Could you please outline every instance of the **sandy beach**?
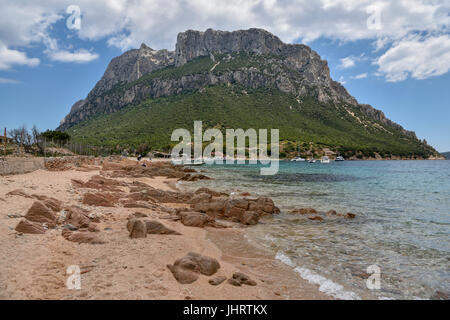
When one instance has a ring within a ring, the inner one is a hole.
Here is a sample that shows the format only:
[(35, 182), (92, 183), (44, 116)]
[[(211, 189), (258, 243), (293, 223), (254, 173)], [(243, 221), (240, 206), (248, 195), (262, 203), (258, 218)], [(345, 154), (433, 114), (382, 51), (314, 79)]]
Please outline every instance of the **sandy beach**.
[[(319, 291), (317, 286), (308, 283), (289, 267), (274, 259), (274, 254), (250, 245), (244, 236), (246, 229), (253, 227), (234, 222), (215, 219), (219, 227), (205, 226), (201, 227), (187, 226), (174, 216), (180, 209), (190, 205), (177, 201), (160, 203), (154, 199), (147, 201), (152, 206), (146, 206), (141, 199), (136, 201), (141, 207), (132, 207), (130, 200), (140, 186), (146, 186), (153, 192), (158, 191), (164, 197), (176, 195), (175, 187), (178, 178), (162, 176), (127, 176), (112, 170), (108, 171), (97, 161), (93, 163), (40, 170), (21, 175), (0, 176), (0, 262), (0, 299), (243, 299), (247, 300), (270, 299), (331, 299)], [(196, 274), (197, 280), (189, 284), (179, 282), (167, 267), (190, 252), (215, 259), (221, 264), (215, 275)], [(45, 234), (31, 234), (14, 230), (36, 201), (49, 198), (59, 200), (59, 206), (54, 213), (58, 223), (52, 227), (44, 224)], [(131, 238), (127, 225), (131, 215), (136, 214), (140, 217), (161, 223), (169, 229), (179, 234), (149, 234), (141, 238)], [(74, 205), (86, 212), (92, 221), (87, 230), (68, 231), (63, 213)], [(105, 205), (87, 204), (86, 193), (92, 193), (96, 186), (88, 185), (93, 178), (107, 179), (100, 183), (101, 192), (118, 196)], [(230, 279), (235, 272), (242, 272), (257, 284), (235, 286), (225, 281), (218, 285), (210, 285), (209, 280), (220, 275)], [(68, 289), (66, 283), (69, 276), (67, 269), (71, 266), (79, 266), (81, 273), (81, 289)], [(102, 241), (98, 244), (70, 241), (63, 235), (66, 230), (68, 234), (91, 234)], [(127, 166), (134, 166), (133, 161), (127, 160)], [(128, 202), (117, 200), (125, 197)], [(114, 170), (114, 162), (109, 162)]]

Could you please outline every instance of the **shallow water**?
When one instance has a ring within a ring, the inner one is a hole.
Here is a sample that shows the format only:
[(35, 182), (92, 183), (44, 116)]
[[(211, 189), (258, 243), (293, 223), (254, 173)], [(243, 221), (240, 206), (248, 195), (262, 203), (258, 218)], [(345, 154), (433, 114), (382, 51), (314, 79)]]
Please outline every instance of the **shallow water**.
[[(321, 290), (339, 298), (419, 299), (436, 298), (438, 293), (450, 294), (450, 161), (347, 161), (327, 164), (280, 162), (280, 172), (274, 176), (260, 176), (258, 165), (215, 165), (202, 167), (214, 180), (200, 182), (202, 186), (229, 192), (248, 191), (255, 195), (264, 195), (272, 197), (276, 204), (282, 211), (281, 215), (266, 219), (256, 226), (248, 229), (247, 235), (250, 240), (273, 250), (279, 259), (295, 268), (301, 276), (321, 286)], [(320, 211), (334, 210), (345, 213), (350, 211), (358, 215), (355, 220), (339, 219), (320, 223), (299, 218), (287, 213), (292, 208), (313, 207)], [(367, 268), (372, 265), (379, 266), (381, 273), (381, 290), (369, 290), (366, 284)], [(197, 183), (186, 187), (199, 187)]]

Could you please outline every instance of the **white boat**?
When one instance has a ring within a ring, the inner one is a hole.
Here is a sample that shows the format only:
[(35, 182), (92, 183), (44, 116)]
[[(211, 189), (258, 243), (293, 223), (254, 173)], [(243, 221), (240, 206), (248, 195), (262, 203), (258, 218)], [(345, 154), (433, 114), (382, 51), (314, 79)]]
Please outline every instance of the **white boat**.
[(339, 156), (334, 160), (337, 161), (345, 161), (344, 157), (340, 156)]
[(312, 163), (316, 163), (316, 159), (311, 159), (307, 162)]
[(296, 157), (296, 158), (289, 160), (292, 162), (304, 162), (307, 160), (302, 158), (302, 157)]
[(321, 158), (321, 162), (322, 164), (326, 164), (330, 163), (330, 160), (328, 156), (324, 156)]

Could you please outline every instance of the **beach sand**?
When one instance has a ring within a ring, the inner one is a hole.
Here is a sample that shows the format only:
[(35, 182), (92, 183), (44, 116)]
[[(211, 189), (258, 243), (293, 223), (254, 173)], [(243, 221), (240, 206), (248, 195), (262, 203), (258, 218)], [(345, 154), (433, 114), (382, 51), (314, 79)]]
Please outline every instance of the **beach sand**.
[[(6, 194), (19, 188), (29, 195), (35, 194), (58, 198), (65, 205), (79, 205), (84, 191), (73, 187), (71, 180), (76, 179), (86, 182), (93, 176), (99, 174), (99, 169), (54, 171), (40, 170), (30, 173), (11, 176), (0, 176), (0, 287), (0, 299), (239, 299), (251, 300), (268, 299), (331, 299), (321, 292), (316, 285), (309, 284), (289, 267), (274, 259), (273, 253), (267, 252), (248, 243), (244, 236), (246, 226), (223, 229), (186, 227), (179, 222), (165, 219), (160, 213), (150, 209), (115, 207), (86, 207), (103, 218), (97, 225), (105, 244), (86, 244), (67, 241), (61, 234), (61, 229), (50, 229), (44, 234), (21, 234), (13, 230), (21, 218), (8, 217), (8, 214), (24, 215), (36, 199)], [(189, 252), (195, 252), (219, 260), (221, 267), (214, 276), (221, 275), (230, 278), (235, 271), (242, 271), (256, 281), (257, 285), (235, 287), (225, 282), (217, 286), (210, 285), (208, 281), (211, 277), (200, 275), (198, 280), (191, 284), (180, 284), (166, 266)], [(141, 239), (130, 239), (126, 226), (128, 216), (136, 212), (141, 212), (175, 230), (182, 235), (150, 235)], [(117, 178), (126, 182), (139, 181), (161, 190), (171, 190), (175, 188), (176, 180), (163, 177), (145, 178)], [(81, 290), (69, 290), (66, 285), (68, 277), (67, 270), (68, 266), (79, 266), (81, 271)], [(175, 208), (181, 204), (164, 204)]]

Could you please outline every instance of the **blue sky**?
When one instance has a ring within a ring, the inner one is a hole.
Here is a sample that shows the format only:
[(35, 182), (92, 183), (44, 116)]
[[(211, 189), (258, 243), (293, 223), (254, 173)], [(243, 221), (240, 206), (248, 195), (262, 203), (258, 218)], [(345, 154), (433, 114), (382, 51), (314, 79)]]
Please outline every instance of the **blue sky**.
[[(74, 102), (85, 97), (102, 75), (111, 59), (131, 48), (138, 47), (142, 41), (154, 49), (168, 48), (173, 51), (177, 32), (189, 29), (204, 30), (209, 27), (225, 30), (232, 30), (259, 27), (267, 29), (286, 42), (308, 44), (328, 61), (333, 79), (341, 81), (358, 102), (370, 104), (383, 111), (388, 118), (417, 133), (419, 138), (424, 138), (440, 152), (450, 151), (450, 44), (449, 29), (450, 6), (444, 1), (427, 2), (418, 0), (398, 1), (395, 5), (382, 1), (324, 0), (311, 2), (300, 0), (260, 0), (217, 2), (210, 8), (210, 1), (200, 0), (167, 3), (159, 0), (73, 1), (36, 1), (31, 5), (26, 1), (0, 0), (0, 126), (11, 128), (25, 124), (30, 128), (34, 123), (42, 130), (56, 128)], [(78, 5), (81, 12), (79, 29), (68, 29), (66, 22), (71, 15), (65, 12), (70, 4)]]

